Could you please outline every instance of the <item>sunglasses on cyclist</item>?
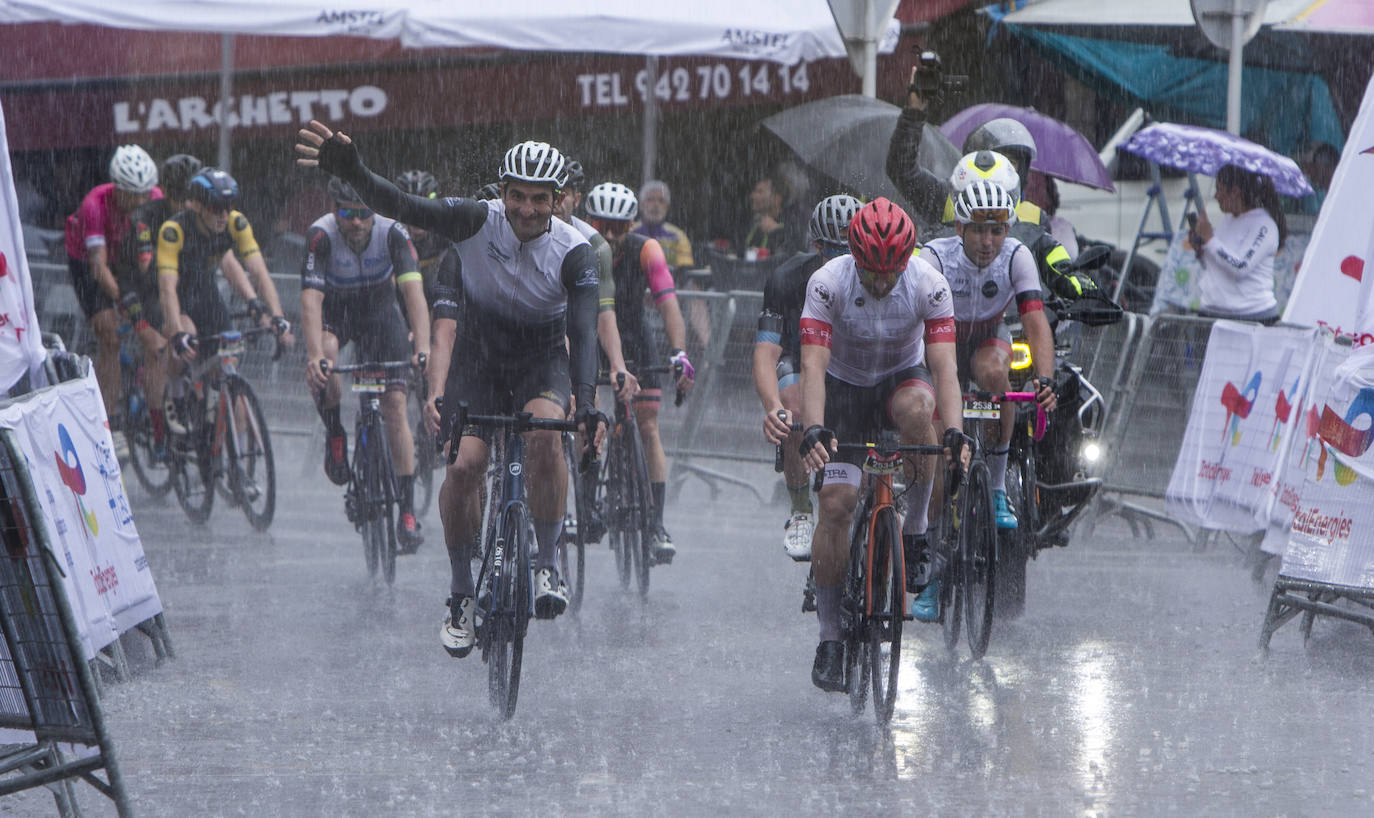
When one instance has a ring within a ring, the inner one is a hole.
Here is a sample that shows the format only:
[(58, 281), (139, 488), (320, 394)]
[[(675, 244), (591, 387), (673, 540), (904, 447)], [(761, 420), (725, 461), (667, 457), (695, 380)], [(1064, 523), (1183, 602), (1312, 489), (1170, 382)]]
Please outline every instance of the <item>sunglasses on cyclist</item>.
[(889, 283), (895, 280), (901, 271), (888, 273), (875, 273), (856, 266), (856, 271), (861, 282), (867, 285), (871, 285), (880, 282), (885, 283)]
[(970, 212), (970, 220), (974, 223), (1005, 223), (1009, 221), (1011, 214), (1007, 209), (988, 209), (974, 210)]
[(369, 218), (373, 215), (373, 211), (365, 207), (357, 208), (345, 208), (341, 207), (336, 209), (336, 214), (339, 219), (344, 220), (352, 219), (365, 220)]
[(593, 219), (593, 226), (598, 232), (615, 234), (628, 233), (632, 225), (630, 221), (621, 220)]

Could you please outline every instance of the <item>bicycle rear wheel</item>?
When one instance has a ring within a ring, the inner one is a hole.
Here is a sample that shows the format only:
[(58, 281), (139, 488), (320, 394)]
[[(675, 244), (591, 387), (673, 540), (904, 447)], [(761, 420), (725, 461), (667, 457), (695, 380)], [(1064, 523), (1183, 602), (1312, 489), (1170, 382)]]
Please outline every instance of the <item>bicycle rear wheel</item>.
[(955, 495), (946, 498), (940, 524), (940, 545), (946, 557), (940, 588), (940, 606), (943, 640), (946, 648), (951, 651), (955, 650), (959, 639), (962, 620), (962, 610), (961, 599), (963, 554), (965, 550), (965, 540), (969, 527), (965, 523), (968, 516), (968, 481), (966, 473), (955, 489)]
[(569, 609), (573, 614), (579, 611), (582, 601), (585, 583), (585, 525), (589, 517), (584, 481), (596, 478), (594, 474), (581, 474), (579, 470), (581, 455), (578, 449), (575, 436), (565, 433), (563, 439), (564, 455), (569, 472), (570, 512), (566, 514), (560, 544), (560, 570), (569, 588)]
[[(872, 533), (873, 569), (870, 579), (871, 613), (867, 619), (869, 674), (871, 679), (874, 712), (880, 726), (887, 724), (893, 715), (898, 687), (901, 640), (904, 618), (904, 569), (900, 530), (895, 511), (891, 507), (879, 509)], [(885, 642), (889, 646), (885, 656), (882, 648)]]
[(969, 648), (974, 658), (981, 658), (987, 650), (992, 626), (995, 596), (997, 533), (989, 471), (985, 463), (980, 461), (971, 465), (968, 488), (970, 493), (968, 525), (969, 532), (964, 553), (962, 590)]
[(210, 516), (214, 505), (217, 454), (214, 450), (213, 429), (208, 429), (204, 399), (187, 400), (191, 404), (188, 414), (192, 420), (187, 434), (169, 442), (169, 453), (172, 457), (172, 485), (179, 504), (190, 521), (197, 524), (204, 524)]
[(172, 471), (167, 450), (166, 436), (161, 444), (155, 443), (151, 417), (143, 389), (134, 382), (126, 386), (124, 431), (129, 447), (130, 460), (138, 482), (151, 496), (162, 497), (172, 490)]
[(502, 541), (502, 563), (499, 570), (493, 570), (492, 611), (486, 616), (485, 627), (490, 629), (484, 652), (488, 667), (488, 686), (490, 700), (504, 718), (509, 719), (514, 714), (518, 697), (524, 638), (529, 622), (531, 606), (531, 582), (529, 549), (534, 541), (533, 521), (524, 506), (513, 506), (503, 514), (498, 538)]
[(226, 443), (229, 466), (228, 480), (235, 495), (252, 527), (259, 532), (266, 531), (273, 519), (275, 508), (275, 468), (267, 424), (256, 395), (248, 382), (235, 376), (226, 384), (231, 411), (226, 419), (227, 427)]

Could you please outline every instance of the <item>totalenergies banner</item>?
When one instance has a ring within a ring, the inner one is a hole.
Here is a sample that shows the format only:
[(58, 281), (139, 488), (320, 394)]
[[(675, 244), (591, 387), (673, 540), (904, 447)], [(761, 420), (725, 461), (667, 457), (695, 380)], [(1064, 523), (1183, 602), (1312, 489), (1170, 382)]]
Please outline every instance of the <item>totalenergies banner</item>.
[(1316, 329), (1277, 328), (1220, 320), (1212, 328), (1199, 385), (1195, 393), (1188, 427), (1166, 494), (1167, 508), (1181, 520), (1204, 528), (1251, 532), (1266, 528), (1275, 499), (1293, 431), (1299, 427), (1300, 409), (1307, 391), (1318, 346)]
[(48, 535), (66, 574), (64, 581), (82, 636), (87, 659), (122, 634), (163, 611), (127, 500), (102, 401), (93, 373), (84, 378), (43, 390), (0, 409), (0, 427), (12, 429), (17, 446), (24, 456), (43, 510)]
[(1317, 432), (1305, 463), (1305, 479), (1294, 515), (1281, 571), (1284, 576), (1338, 585), (1366, 588), (1374, 587), (1374, 489), (1374, 376), (1374, 346), (1367, 345), (1350, 354), (1333, 369), (1330, 381), (1318, 387), (1313, 405)]

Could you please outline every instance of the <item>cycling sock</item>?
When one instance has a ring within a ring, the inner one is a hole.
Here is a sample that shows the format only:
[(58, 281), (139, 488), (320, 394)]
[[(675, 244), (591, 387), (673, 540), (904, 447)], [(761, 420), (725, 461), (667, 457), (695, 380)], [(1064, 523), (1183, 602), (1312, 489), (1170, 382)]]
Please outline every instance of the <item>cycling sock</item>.
[(651, 485), (651, 490), (654, 506), (653, 514), (655, 527), (662, 528), (663, 524), (663, 513), (666, 490), (666, 482), (653, 482)]
[(902, 530), (903, 535), (921, 535), (927, 532), (929, 525), (928, 515), (933, 486), (933, 481), (927, 481), (919, 485), (908, 493), (907, 515), (903, 521)]
[(840, 615), (840, 608), (843, 585), (829, 586), (818, 586), (815, 590), (820, 641), (837, 641), (841, 640)]
[(398, 476), (397, 480), (399, 492), (399, 503), (401, 513), (413, 513), (413, 500), (414, 474)]
[(986, 460), (988, 465), (993, 490), (1005, 491), (1005, 478), (1009, 451), (1009, 447), (1004, 447), (999, 450), (989, 450)]
[(163, 411), (160, 407), (149, 409), (149, 414), (154, 443), (159, 443), (163, 440), (165, 433), (165, 421)]
[(471, 573), (470, 559), (465, 558), (459, 561), (451, 556), (451, 594), (457, 596), (475, 596), (475, 588)]
[(562, 525), (562, 519), (547, 521), (534, 519), (534, 525), (538, 547), (538, 553), (536, 558), (535, 569), (552, 568), (556, 567), (557, 557), (557, 547)]
[(791, 500), (791, 509), (793, 513), (811, 513), (813, 509), (812, 504), (810, 487), (809, 483), (804, 483), (799, 486), (788, 486), (788, 490)]
[(318, 409), (319, 414), (324, 423), (327, 433), (334, 437), (345, 434), (340, 417), (340, 406), (336, 405), (328, 408), (320, 407)]

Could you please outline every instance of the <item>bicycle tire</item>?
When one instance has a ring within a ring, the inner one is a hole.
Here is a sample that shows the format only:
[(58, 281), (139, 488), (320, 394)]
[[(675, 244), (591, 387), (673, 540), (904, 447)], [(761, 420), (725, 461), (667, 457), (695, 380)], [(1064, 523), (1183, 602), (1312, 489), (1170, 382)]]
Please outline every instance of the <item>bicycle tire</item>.
[(632, 419), (627, 421), (630, 425), (630, 445), (625, 452), (631, 467), (628, 472), (632, 481), (632, 507), (636, 513), (635, 526), (639, 533), (637, 547), (635, 551), (635, 574), (641, 599), (647, 598), (650, 586), (650, 570), (653, 564), (652, 551), (653, 538), (658, 533), (651, 529), (653, 516), (652, 509), (652, 499), (646, 462), (637, 423)]
[(964, 554), (962, 591), (967, 640), (973, 658), (979, 659), (986, 653), (992, 628), (995, 597), (998, 536), (994, 510), (990, 474), (985, 462), (978, 460), (971, 466), (969, 477), (970, 500), (969, 509), (969, 536)]
[(358, 521), (358, 528), (362, 537), (365, 562), (369, 577), (375, 577), (380, 567), (380, 550), (374, 508), (371, 444), (364, 419), (360, 417), (355, 425), (355, 445), (350, 489)]
[(867, 581), (868, 517), (868, 501), (865, 496), (856, 507), (851, 523), (849, 557), (841, 604), (841, 629), (844, 645), (844, 662), (846, 687), (852, 711), (855, 715), (861, 714), (866, 706), (870, 683), (869, 676), (871, 669), (867, 656), (868, 643), (867, 630), (868, 623), (865, 614), (865, 586)]
[(626, 484), (623, 445), (618, 436), (611, 440), (605, 471), (604, 488), (606, 519), (611, 548), (615, 557), (617, 573), (622, 589), (628, 589), (634, 574), (633, 554), (638, 548), (637, 534), (628, 515), (628, 502), (624, 495)]
[(434, 493), (434, 472), (439, 462), (434, 439), (426, 430), (424, 423), (423, 402), (422, 394), (412, 388), (409, 393), (408, 405), (412, 408), (408, 414), (414, 430), (413, 437), (415, 454), (414, 459), (415, 471), (413, 507), (417, 518), (423, 517), (431, 507)]
[(529, 550), (534, 540), (533, 522), (527, 509), (522, 505), (513, 505), (503, 512), (500, 537), (504, 537), (503, 564), (494, 576), (493, 608), (486, 618), (494, 627), (487, 649), (489, 697), (503, 718), (508, 719), (514, 714), (518, 698), (524, 639), (531, 613), (532, 580)]
[[(879, 725), (886, 725), (892, 718), (896, 703), (904, 615), (904, 567), (900, 528), (895, 511), (891, 507), (879, 508), (872, 530), (873, 570), (870, 580), (873, 612), (867, 622), (869, 672), (872, 688), (873, 709)], [(887, 656), (883, 655), (882, 644), (888, 643)]]
[(1006, 547), (999, 549), (998, 556), (995, 611), (999, 619), (1008, 620), (1018, 618), (1024, 612), (1028, 563), (1035, 550), (1035, 533), (1039, 528), (1035, 481), (1036, 475), (1033, 451), (1029, 450), (1028, 441), (1013, 442), (1007, 469), (1007, 493), (1013, 504), (1018, 520), (1018, 528), (1003, 540)]
[(151, 497), (162, 497), (173, 490), (171, 466), (167, 452), (167, 442), (165, 434), (160, 454), (155, 442), (150, 413), (145, 394), (135, 378), (128, 378), (124, 403), (124, 431), (129, 449), (129, 459), (138, 482)]
[(953, 496), (947, 497), (940, 522), (940, 545), (947, 557), (940, 587), (940, 613), (943, 640), (947, 650), (954, 651), (958, 645), (962, 620), (961, 588), (963, 556), (968, 527), (962, 523), (968, 516), (968, 480), (966, 472), (956, 486)]
[(379, 520), (378, 558), (380, 570), (387, 585), (393, 585), (395, 578), (397, 547), (395, 526), (398, 506), (398, 492), (387, 437), (381, 416), (377, 413), (369, 421), (370, 434), (375, 441), (375, 445), (370, 446), (372, 462), (370, 471), (374, 482), (372, 490), (375, 518)]
[(254, 530), (264, 532), (270, 527), (275, 511), (275, 464), (266, 420), (257, 397), (250, 384), (240, 377), (231, 377), (226, 384), (232, 409), (226, 418), (226, 446), (229, 463), (228, 479), (236, 499)]
[(575, 436), (565, 433), (563, 437), (564, 456), (569, 472), (569, 491), (571, 495), (571, 519), (566, 514), (560, 542), (560, 569), (569, 589), (568, 611), (574, 614), (579, 613), (585, 589), (585, 560), (586, 554), (585, 523), (589, 519), (584, 482), (589, 479), (594, 479), (594, 475), (584, 475), (579, 472), (581, 456), (577, 449)]
[(215, 492), (216, 468), (212, 428), (208, 428), (205, 401), (202, 397), (195, 399), (189, 413), (192, 419), (188, 432), (181, 440), (169, 442), (169, 453), (173, 453), (173, 488), (179, 504), (190, 522), (203, 525), (209, 518), (213, 509)]

